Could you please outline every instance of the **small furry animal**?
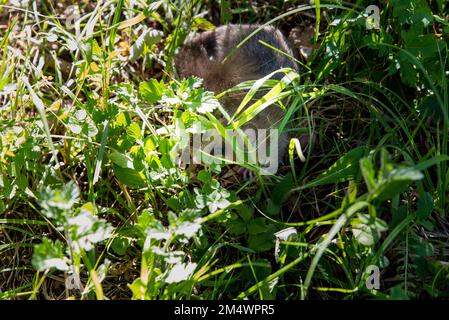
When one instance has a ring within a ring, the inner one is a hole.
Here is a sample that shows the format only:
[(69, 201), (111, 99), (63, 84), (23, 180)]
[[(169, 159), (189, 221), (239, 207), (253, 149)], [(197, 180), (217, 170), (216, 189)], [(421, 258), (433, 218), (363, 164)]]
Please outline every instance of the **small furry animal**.
[[(259, 25), (231, 25), (221, 26), (213, 30), (200, 33), (187, 41), (175, 58), (175, 66), (179, 76), (183, 78), (193, 75), (204, 79), (204, 89), (219, 93), (245, 81), (259, 79), (281, 68), (290, 68), (298, 71), (298, 65), (290, 56), (296, 56), (285, 38), (279, 30), (272, 26), (266, 26), (261, 29), (241, 45), (241, 42), (260, 27)], [(255, 129), (265, 129), (274, 128), (284, 116), (284, 112), (279, 106), (273, 105), (264, 110), (242, 127), (243, 129), (251, 127)], [(235, 94), (226, 94), (220, 101), (229, 115), (233, 115), (246, 93), (242, 92)], [(279, 136), (278, 144), (278, 160), (281, 161), (288, 147), (289, 139), (288, 135), (284, 133)], [(277, 73), (271, 78), (279, 80), (286, 74)], [(261, 41), (285, 53), (284, 55), (261, 43)], [(255, 99), (262, 97), (264, 93), (258, 93)]]

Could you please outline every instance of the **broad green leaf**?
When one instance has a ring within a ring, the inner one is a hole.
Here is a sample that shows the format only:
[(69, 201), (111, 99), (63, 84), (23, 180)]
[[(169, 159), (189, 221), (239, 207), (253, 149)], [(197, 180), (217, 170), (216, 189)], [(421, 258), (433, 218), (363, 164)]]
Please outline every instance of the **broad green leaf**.
[(165, 87), (163, 81), (159, 82), (155, 79), (152, 79), (139, 85), (139, 93), (144, 101), (151, 103), (155, 103), (159, 101), (162, 97), (163, 93)]
[(360, 160), (360, 166), (363, 177), (368, 188), (368, 191), (372, 191), (375, 187), (376, 182), (375, 181), (375, 173), (374, 169), (373, 164), (370, 158), (364, 158)]
[(253, 235), (258, 234), (265, 232), (267, 228), (266, 223), (265, 225), (266, 219), (264, 218), (259, 217), (254, 219), (248, 224), (248, 230), (249, 234)]
[(242, 204), (242, 205), (238, 207), (238, 211), (241, 218), (246, 222), (250, 221), (253, 216), (254, 210), (254, 208), (255, 207), (244, 204)]
[(267, 233), (262, 233), (254, 235), (250, 235), (248, 239), (248, 247), (258, 252), (261, 252), (269, 250), (273, 248), (274, 244), (274, 238), (273, 234)]
[(132, 140), (138, 140), (142, 139), (142, 135), (141, 128), (138, 123), (134, 122), (129, 126), (128, 125), (126, 132), (128, 137)]
[(234, 235), (240, 235), (246, 232), (246, 224), (243, 220), (239, 219), (235, 219), (229, 223), (229, 232)]
[(429, 192), (423, 192), (419, 197), (418, 204), (418, 208), (416, 214), (418, 218), (424, 219), (428, 218), (431, 214), (433, 210), (434, 206), (434, 200), (432, 196)]
[(380, 239), (381, 233), (388, 229), (387, 223), (382, 220), (378, 218), (375, 218), (369, 215), (365, 214), (360, 214), (359, 212), (357, 222), (352, 224), (352, 231), (356, 240), (362, 244), (366, 246), (370, 246), (376, 243)]
[(208, 30), (212, 30), (216, 28), (215, 25), (206, 19), (202, 17), (198, 17), (194, 19), (192, 23), (192, 28), (197, 29), (208, 31)]
[(210, 183), (212, 179), (211, 174), (205, 170), (202, 170), (198, 172), (197, 176), (198, 180), (199, 180), (205, 184)]
[(414, 181), (419, 180), (423, 178), (423, 174), (419, 171), (411, 167), (401, 168), (395, 169), (385, 178), (380, 181), (377, 181), (375, 189), (371, 191), (369, 195), (369, 199), (373, 200), (384, 201), (390, 199), (396, 195), (401, 193), (407, 190), (408, 186)]
[(128, 168), (124, 168), (120, 166), (114, 164), (113, 167), (114, 173), (118, 180), (122, 183), (132, 188), (141, 188), (145, 186), (145, 176), (141, 173), (136, 171), (136, 170)]
[(145, 300), (149, 299), (149, 297), (147, 293), (147, 285), (143, 282), (141, 278), (136, 278), (131, 285), (128, 285), (130, 289), (133, 294), (133, 299), (140, 300)]
[(408, 292), (402, 288), (402, 285), (397, 285), (390, 290), (390, 299), (393, 300), (402, 300), (402, 301), (406, 300), (410, 300), (410, 298)]
[(114, 150), (110, 153), (109, 154), (109, 159), (116, 165), (122, 168), (133, 169), (134, 169), (133, 163), (133, 159), (129, 156), (118, 152)]
[(272, 203), (276, 204), (281, 205), (288, 199), (290, 192), (293, 186), (293, 178), (291, 173), (288, 173), (279, 183), (272, 188), (272, 192), (271, 197)]
[(400, 69), (399, 67), (401, 78), (404, 83), (411, 87), (416, 87), (416, 86), (418, 71), (414, 66), (414, 61), (410, 59), (408, 55), (403, 52), (402, 51), (399, 55), (399, 59)]

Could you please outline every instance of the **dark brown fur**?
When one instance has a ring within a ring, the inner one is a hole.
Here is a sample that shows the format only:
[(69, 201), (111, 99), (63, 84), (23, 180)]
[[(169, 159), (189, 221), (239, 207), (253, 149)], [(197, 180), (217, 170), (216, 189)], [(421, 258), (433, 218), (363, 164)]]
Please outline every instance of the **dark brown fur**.
[[(260, 27), (257, 25), (229, 25), (219, 27), (213, 30), (201, 33), (188, 40), (175, 59), (176, 70), (181, 78), (194, 75), (204, 79), (204, 89), (219, 93), (247, 80), (257, 80), (279, 69), (287, 67), (298, 70), (297, 64), (290, 58), (260, 43), (262, 41), (290, 56), (295, 56), (286, 39), (279, 30), (271, 26), (264, 27), (245, 42), (239, 46), (244, 39)], [(279, 106), (273, 105), (263, 111), (242, 128), (250, 127), (257, 128), (272, 128), (283, 118), (284, 112)], [(232, 116), (245, 94), (241, 94), (227, 95), (221, 101), (228, 113)], [(279, 137), (279, 161), (284, 154), (288, 145), (288, 136), (284, 134)], [(277, 73), (272, 78), (279, 80), (283, 77), (284, 73)], [(263, 94), (259, 94), (255, 97), (260, 98)]]

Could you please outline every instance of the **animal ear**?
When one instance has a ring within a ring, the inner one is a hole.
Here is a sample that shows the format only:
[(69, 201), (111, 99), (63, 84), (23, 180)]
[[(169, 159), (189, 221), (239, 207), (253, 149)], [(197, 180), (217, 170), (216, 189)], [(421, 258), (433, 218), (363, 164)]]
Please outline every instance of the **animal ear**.
[(190, 75), (195, 75), (200, 76), (206, 74), (204, 73), (209, 67), (209, 59), (207, 54), (207, 50), (197, 41), (191, 41), (186, 43), (179, 53), (175, 56), (175, 66), (180, 77), (186, 77)]

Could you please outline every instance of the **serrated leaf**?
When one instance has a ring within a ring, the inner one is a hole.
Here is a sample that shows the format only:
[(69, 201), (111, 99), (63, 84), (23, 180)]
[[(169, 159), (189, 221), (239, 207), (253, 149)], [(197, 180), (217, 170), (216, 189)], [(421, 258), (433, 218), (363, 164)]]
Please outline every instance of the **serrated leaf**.
[(131, 141), (135, 140), (139, 140), (142, 139), (142, 135), (141, 128), (138, 123), (134, 122), (132, 124), (127, 127), (126, 132)]
[(32, 258), (32, 264), (35, 269), (39, 271), (42, 271), (54, 268), (62, 271), (66, 271), (70, 268), (67, 263), (68, 259), (64, 256), (63, 251), (62, 243), (59, 241), (53, 242), (46, 238), (43, 238), (43, 242), (35, 246)]
[(182, 236), (188, 239), (189, 239), (195, 235), (201, 228), (201, 219), (198, 219), (193, 222), (188, 221), (184, 222), (178, 226), (173, 231), (175, 235)]
[(188, 100), (182, 102), (193, 111), (203, 114), (211, 112), (221, 106), (218, 101), (215, 97), (213, 93), (205, 91), (200, 89), (198, 90), (194, 90), (190, 96), (189, 94)]
[(196, 263), (192, 263), (188, 262), (190, 263), (184, 264), (180, 263), (173, 266), (165, 280), (165, 282), (169, 284), (172, 283), (177, 283), (188, 279), (191, 275), (195, 269), (197, 265)]
[(81, 212), (77, 215), (69, 218), (67, 222), (68, 226), (67, 229), (73, 242), (73, 248), (75, 252), (79, 253), (83, 251), (89, 251), (94, 248), (94, 245), (109, 238), (113, 230), (112, 226), (104, 220), (98, 218), (94, 213), (93, 205), (89, 205), (81, 208)]
[(241, 218), (246, 222), (250, 221), (253, 216), (254, 211), (254, 207), (246, 205), (247, 204), (242, 204), (242, 205), (238, 207), (238, 211)]
[(57, 189), (53, 189), (49, 186), (42, 191), (39, 196), (39, 203), (42, 208), (42, 213), (47, 217), (56, 220), (59, 224), (63, 224), (66, 222), (67, 216), (74, 205), (79, 199), (79, 190), (76, 184), (72, 180), (70, 182)]
[(163, 82), (159, 82), (155, 79), (151, 79), (150, 81), (140, 84), (139, 89), (139, 93), (144, 101), (151, 103), (155, 103), (159, 101), (162, 97), (163, 93), (165, 87)]

